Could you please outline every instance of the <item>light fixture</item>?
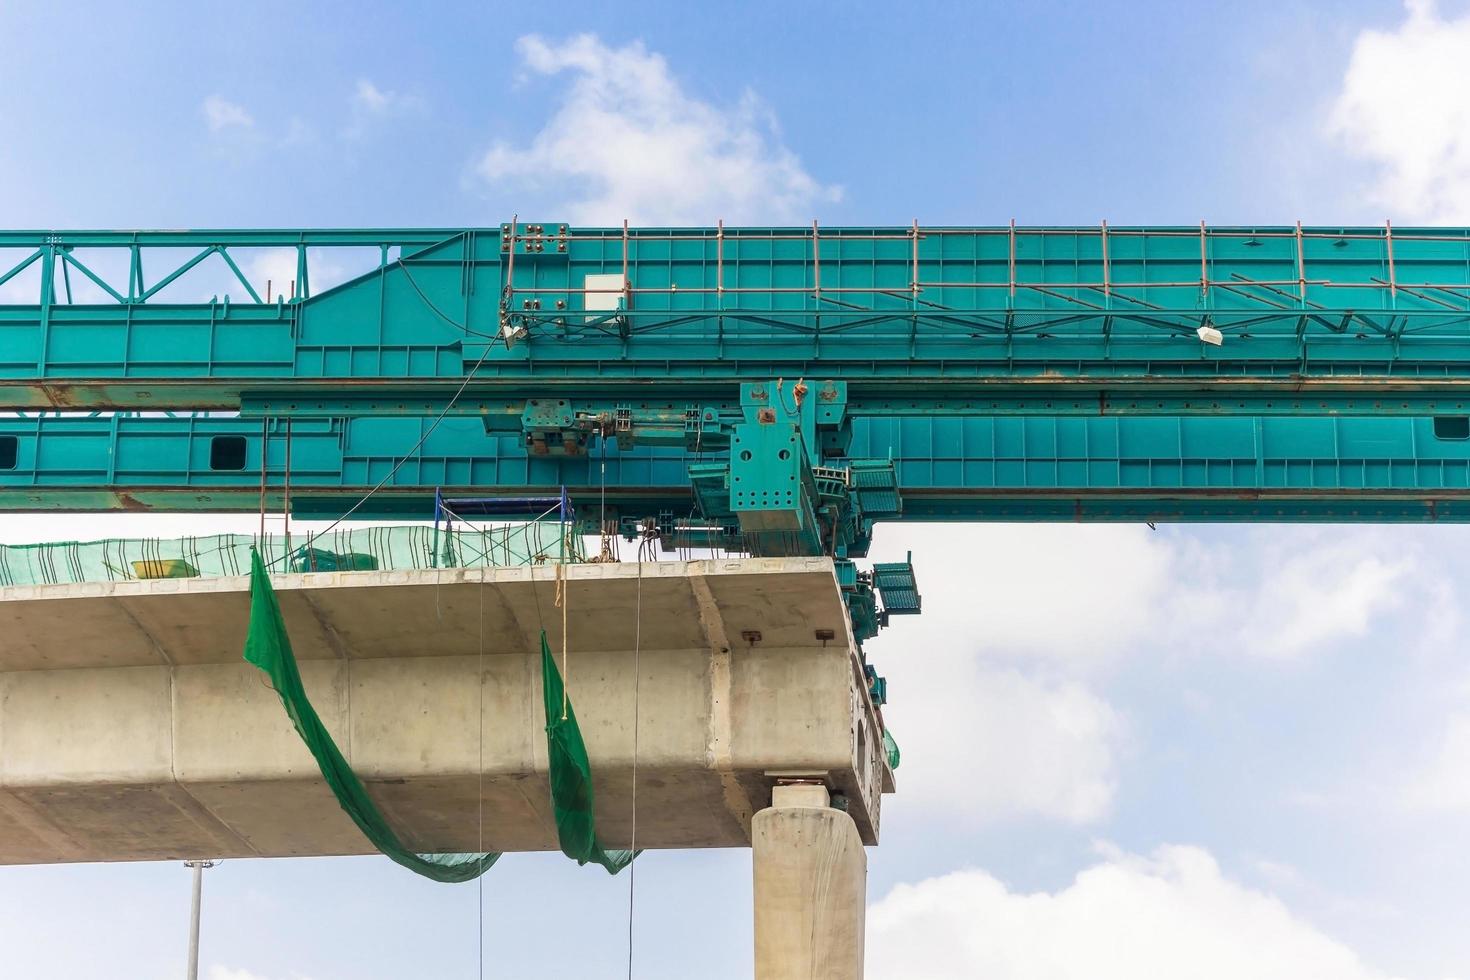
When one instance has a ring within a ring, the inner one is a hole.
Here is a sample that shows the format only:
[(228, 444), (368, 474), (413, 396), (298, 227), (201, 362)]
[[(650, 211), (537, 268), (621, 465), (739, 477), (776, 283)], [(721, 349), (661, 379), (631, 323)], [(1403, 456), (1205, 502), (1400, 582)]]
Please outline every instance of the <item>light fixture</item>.
[(512, 349), (517, 341), (525, 338), (528, 334), (527, 328), (521, 324), (512, 322), (507, 318), (502, 320), (500, 336), (507, 350)]
[(1203, 325), (1197, 329), (1197, 336), (1203, 342), (1215, 346), (1221, 346), (1223, 342), (1223, 335), (1221, 331), (1211, 326)]

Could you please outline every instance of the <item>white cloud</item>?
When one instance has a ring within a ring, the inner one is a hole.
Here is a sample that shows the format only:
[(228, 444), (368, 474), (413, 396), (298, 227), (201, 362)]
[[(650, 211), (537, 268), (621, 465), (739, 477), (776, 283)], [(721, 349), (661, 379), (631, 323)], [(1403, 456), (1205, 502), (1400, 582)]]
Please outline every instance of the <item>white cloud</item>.
[(1268, 544), (1258, 552), (1255, 583), (1245, 590), (1249, 602), (1230, 611), (1241, 625), (1234, 639), (1245, 653), (1287, 658), (1323, 648), (1334, 642), (1364, 636), (1381, 615), (1403, 607), (1406, 593), (1423, 593), (1406, 588), (1415, 568), (1405, 554), (1389, 559), (1375, 551), (1384, 543), (1382, 537), (1357, 532), (1335, 540), (1326, 537), (1303, 548)]
[(1401, 798), (1408, 810), (1455, 812), (1470, 812), (1470, 713), (1457, 713), (1448, 718), (1431, 758), (1412, 776)]
[[(213, 93), (202, 102), (201, 110), (209, 131), (216, 134), (231, 134), (237, 143), (263, 148), (268, 146), (283, 148), (307, 146), (319, 141), (318, 125), (299, 115), (289, 115), (282, 123), (259, 125), (250, 111), (243, 105)], [(385, 121), (422, 111), (426, 103), (418, 96), (384, 88), (365, 78), (357, 80), (347, 102), (344, 122), (338, 134), (343, 140), (355, 140), (366, 136), (372, 127)]]
[[(35, 269), (37, 263), (33, 263), (31, 268), (0, 285), (0, 304), (30, 305), (37, 303), (40, 292), (38, 276), (26, 274)], [(0, 257), (0, 276), (9, 271), (24, 255)]]
[[(1174, 538), (1137, 525), (1017, 524), (964, 528), (907, 525), (902, 533), (904, 550), (912, 550), (929, 613), (916, 622), (895, 620), (894, 636), (941, 628), (950, 642), (932, 644), (970, 658), (981, 650), (987, 657), (1023, 657), (1076, 664), (1103, 660), (1132, 649), (1157, 628), (1158, 608), (1172, 588), (1179, 548)], [(936, 618), (948, 614), (964, 622), (960, 630)]]
[[(914, 620), (898, 620), (868, 646), (869, 657), (890, 680), (895, 702), (885, 711), (903, 751), (898, 808), (913, 805), (938, 814), (959, 813), (969, 823), (1038, 818), (1083, 826), (1108, 817), (1119, 792), (1123, 761), (1134, 746), (1128, 717), (1109, 701), (1108, 682), (1126, 661), (1158, 663), (1208, 659), (1292, 661), (1339, 654), (1394, 621), (1413, 623), (1416, 632), (1453, 604), (1452, 591), (1434, 587), (1441, 571), (1399, 536), (1369, 528), (1277, 528), (1222, 540), (1203, 539), (1187, 532), (1114, 525), (991, 525), (969, 528), (911, 525), (904, 528), (903, 550), (912, 549), (927, 613)], [(1199, 711), (1209, 696), (1182, 690), (1178, 696)], [(1406, 653), (1401, 643), (1384, 647), (1387, 656)], [(874, 560), (901, 558), (903, 553), (879, 553)]]
[(625, 218), (636, 223), (709, 224), (719, 217), (733, 223), (808, 221), (820, 204), (839, 200), (841, 189), (817, 182), (782, 141), (772, 113), (749, 91), (733, 106), (717, 106), (688, 94), (660, 55), (648, 51), (638, 42), (612, 49), (594, 35), (579, 35), (557, 46), (535, 35), (521, 38), (517, 46), (527, 70), (541, 76), (568, 73), (573, 77), (555, 114), (525, 148), (497, 142), (482, 158), (477, 171), (488, 182), (508, 181), (550, 194), (558, 216), (580, 224), (614, 224)]
[(358, 79), (354, 97), (354, 102), (372, 112), (387, 112), (397, 97), (395, 93), (383, 91), (367, 79)]
[(951, 815), (967, 826), (1035, 816), (1066, 823), (1087, 824), (1108, 815), (1117, 790), (1117, 758), (1126, 741), (1126, 725), (1115, 709), (1080, 683), (1027, 676), (1019, 671), (978, 669), (963, 673), (939, 667), (944, 680), (921, 691), (907, 691), (904, 696), (922, 702), (922, 711), (905, 712), (897, 734), (903, 751), (901, 804), (918, 806), (939, 815)]
[[(892, 627), (868, 645), (869, 656), (892, 681), (896, 702), (885, 711), (903, 751), (898, 808), (914, 807), (970, 825), (1036, 818), (1081, 825), (1109, 814), (1117, 791), (1119, 757), (1129, 742), (1127, 721), (1089, 685), (1088, 678), (1145, 640), (1168, 584), (1175, 551), (1167, 538), (1136, 526), (987, 525), (967, 528), (911, 525), (904, 527), (903, 550), (912, 550), (927, 613), (915, 619), (895, 619)], [(879, 561), (904, 557), (901, 552), (873, 555)]]
[[(232, 251), (243, 273), (260, 296), (268, 302), (277, 297), (291, 298), (298, 273), (296, 248), (290, 247)], [(308, 249), (308, 272), (311, 295), (317, 295), (355, 275), (366, 271), (377, 263), (376, 251), (357, 249)], [(221, 263), (213, 271), (216, 275), (211, 281), (210, 295), (230, 295), (238, 301), (249, 301), (239, 281)]]
[(244, 271), (259, 294), (269, 302), (277, 296), (291, 296), (294, 282), (297, 277), (297, 256), (294, 249), (283, 248), (267, 250), (256, 257)]
[[(1335, 644), (1365, 636), (1393, 612), (1413, 611), (1416, 623), (1434, 621), (1436, 637), (1453, 630), (1453, 596), (1436, 581), (1436, 572), (1403, 537), (1369, 528), (1296, 528), (1251, 532), (1234, 540), (1207, 542), (1181, 529), (1151, 531), (1141, 525), (987, 525), (964, 529), (906, 526), (903, 547), (913, 552), (929, 614), (917, 622), (899, 621), (875, 643), (880, 651), (890, 638), (912, 642), (916, 634), (947, 657), (1037, 661), (1102, 670), (1124, 655), (1142, 650), (1287, 659), (1332, 649)], [(895, 552), (874, 556), (879, 561), (904, 557)]]
[(209, 130), (216, 133), (233, 129), (252, 129), (256, 122), (244, 106), (229, 101), (218, 95), (210, 95), (203, 102), (202, 111)]
[(1194, 847), (1166, 846), (1147, 858), (1113, 852), (1058, 892), (1016, 893), (982, 870), (963, 871), (896, 888), (868, 910), (867, 975), (875, 980), (969, 980), (1136, 980), (1141, 977), (1175, 977), (1193, 980), (1313, 980), (1380, 980), (1384, 975), (1364, 964), (1352, 949), (1314, 929), (1277, 899), (1226, 878), (1209, 852)]
[(1359, 34), (1339, 93), (1329, 119), (1329, 131), (1348, 151), (1373, 161), (1380, 170), (1371, 194), (1375, 202), (1403, 220), (1434, 222), (1470, 222), (1470, 12), (1448, 20), (1432, 0), (1406, 0), (1407, 19), (1392, 31), (1366, 30)]
[[(242, 968), (233, 968), (216, 965), (210, 968), (208, 975), (208, 980), (272, 980), (264, 975), (258, 974)], [(292, 974), (289, 980), (309, 980), (299, 974)]]
[(382, 88), (366, 78), (359, 78), (350, 99), (350, 118), (341, 135), (348, 139), (359, 139), (367, 135), (371, 127), (380, 121), (422, 111), (425, 107), (424, 101), (418, 96)]
[(291, 116), (288, 121), (285, 133), (280, 142), (283, 147), (304, 146), (317, 142), (318, 136), (315, 126), (298, 116)]

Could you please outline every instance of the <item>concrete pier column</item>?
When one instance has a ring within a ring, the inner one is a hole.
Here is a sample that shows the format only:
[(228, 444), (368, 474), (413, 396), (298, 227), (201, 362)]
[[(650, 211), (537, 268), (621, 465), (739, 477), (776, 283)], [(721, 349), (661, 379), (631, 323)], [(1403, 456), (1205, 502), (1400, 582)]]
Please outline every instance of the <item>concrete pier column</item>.
[(771, 807), (760, 811), (753, 817), (755, 980), (861, 980), (863, 971), (866, 885), (866, 855), (856, 825), (848, 813), (832, 808), (824, 786), (800, 784), (774, 787)]

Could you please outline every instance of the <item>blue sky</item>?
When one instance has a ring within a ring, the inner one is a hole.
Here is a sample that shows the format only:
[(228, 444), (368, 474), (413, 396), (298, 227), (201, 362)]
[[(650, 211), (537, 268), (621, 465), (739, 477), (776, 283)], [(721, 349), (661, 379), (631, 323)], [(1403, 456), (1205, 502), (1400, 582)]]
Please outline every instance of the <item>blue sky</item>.
[[(0, 0), (0, 227), (491, 225), (518, 214), (548, 221), (923, 223), (1470, 222), (1470, 9), (1447, 2), (754, 4), (392, 5), (21, 4)], [(1470, 532), (1457, 528), (881, 527), (874, 558), (915, 551), (927, 612), (872, 642), (895, 698), (887, 713), (905, 749), (899, 794), (886, 800), (884, 844), (870, 852), (869, 975), (877, 978), (1308, 977), (1445, 979), (1470, 972), (1470, 670), (1462, 656), (1470, 630), (1459, 610), (1470, 578)], [(204, 960), (210, 980), (475, 976), (477, 889), (425, 883), (381, 859), (233, 861), (207, 873)], [(181, 973), (189, 874), (176, 864), (0, 869), (0, 943), (8, 976), (157, 978)], [(512, 855), (484, 880), (487, 976), (623, 976), (627, 884), (550, 855)], [(638, 866), (638, 977), (750, 976), (749, 855), (737, 851), (648, 854)], [(158, 532), (159, 523), (3, 520), (4, 539)]]

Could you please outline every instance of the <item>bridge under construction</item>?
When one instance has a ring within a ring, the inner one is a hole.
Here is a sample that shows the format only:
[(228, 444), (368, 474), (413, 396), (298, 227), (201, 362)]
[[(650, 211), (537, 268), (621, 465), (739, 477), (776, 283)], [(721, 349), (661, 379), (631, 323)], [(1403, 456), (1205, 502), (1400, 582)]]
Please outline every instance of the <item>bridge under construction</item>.
[[(863, 643), (921, 610), (921, 568), (865, 561), (875, 533), (901, 536), (904, 521), (1237, 521), (1426, 522), (1470, 520), (1470, 228), (1191, 227), (585, 228), (519, 218), (484, 229), (0, 231), (0, 283), (31, 282), (37, 301), (0, 312), (0, 510), (37, 512), (134, 511), (260, 514), (260, 534), (237, 541), (61, 543), (0, 549), (0, 862), (332, 854), (472, 855), (465, 876), (484, 872), (496, 850), (559, 850), (617, 871), (641, 848), (752, 846), (758, 978), (861, 976), (866, 845), (878, 844), (882, 795), (896, 789), (897, 740), (882, 720), (888, 685)], [(272, 607), (297, 696), (240, 658)], [(262, 252), (294, 259), (287, 282), (262, 282), (246, 272)], [(312, 267), (351, 265), (360, 273), (313, 290)], [(290, 534), (290, 519), (332, 522), (328, 531)], [(265, 515), (286, 514), (284, 535), (265, 534)]]

